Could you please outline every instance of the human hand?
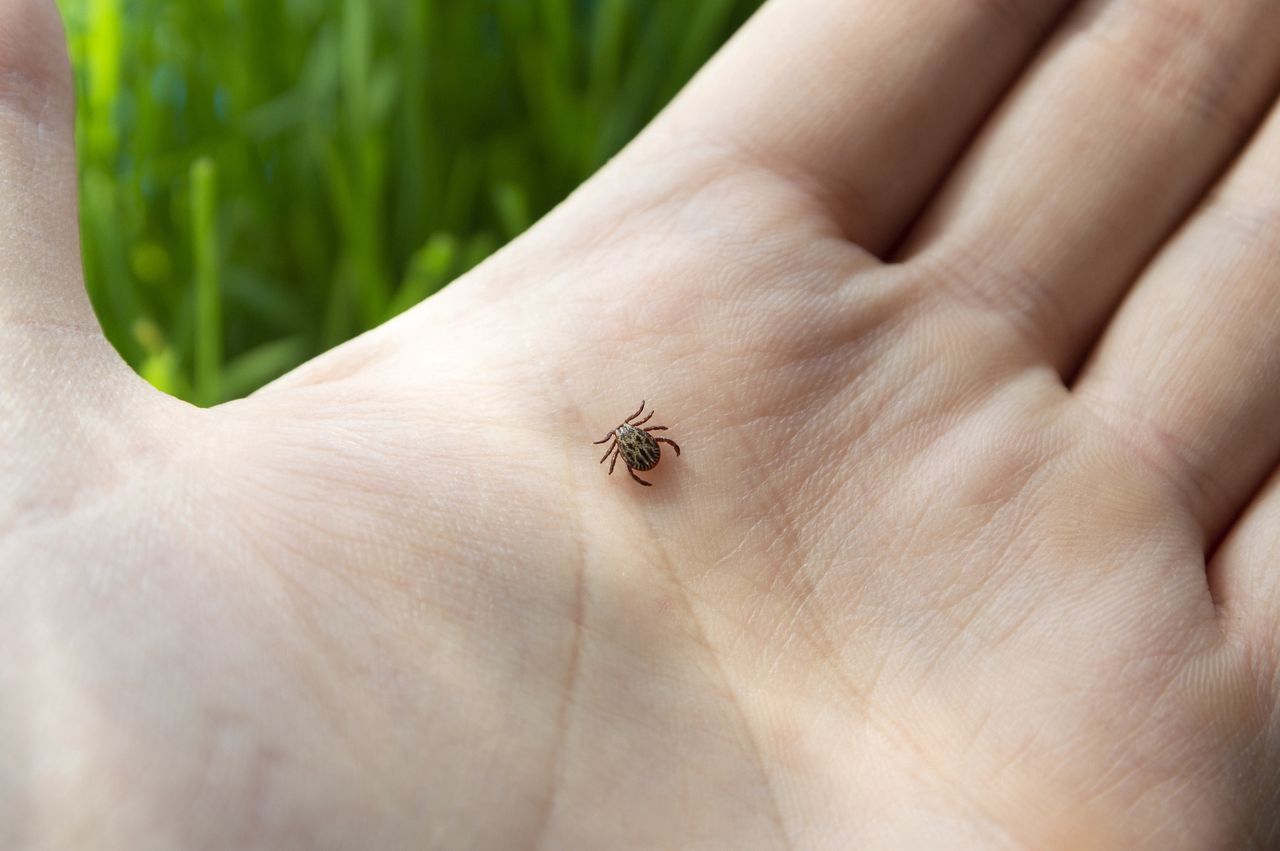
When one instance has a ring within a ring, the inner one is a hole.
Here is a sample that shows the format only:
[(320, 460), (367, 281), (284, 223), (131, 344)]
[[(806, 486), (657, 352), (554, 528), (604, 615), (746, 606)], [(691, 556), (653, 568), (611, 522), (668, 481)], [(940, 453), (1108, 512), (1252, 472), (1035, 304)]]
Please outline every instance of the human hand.
[[(1279, 843), (1280, 490), (1266, 482), (1280, 455), (1279, 115), (1260, 125), (1280, 81), (1280, 18), (1267, 0), (1021, 2), (774, 0), (631, 147), (521, 240), (422, 306), (237, 403), (200, 411), (147, 389), (107, 347), (84, 298), (76, 241), (70, 88), (51, 2), (0, 0), (0, 323), (0, 455), (6, 495), (0, 514), (0, 843), (7, 847), (1241, 848)], [(685, 450), (648, 473), (652, 489), (604, 472), (593, 443), (644, 398)]]

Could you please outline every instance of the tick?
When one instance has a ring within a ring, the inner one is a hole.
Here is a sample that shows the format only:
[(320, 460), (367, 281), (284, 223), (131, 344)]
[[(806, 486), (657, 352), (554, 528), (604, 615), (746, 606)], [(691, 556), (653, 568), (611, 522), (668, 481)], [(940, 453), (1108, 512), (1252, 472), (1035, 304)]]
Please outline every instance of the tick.
[(676, 442), (665, 437), (653, 437), (650, 432), (668, 430), (665, 426), (642, 427), (655, 415), (652, 411), (642, 420), (633, 422), (644, 412), (645, 404), (643, 400), (640, 409), (600, 440), (593, 443), (597, 445), (613, 440), (601, 460), (601, 464), (612, 455), (609, 471), (609, 475), (613, 473), (617, 458), (621, 456), (632, 478), (642, 486), (651, 486), (650, 482), (645, 481), (636, 476), (636, 471), (649, 471), (659, 463), (661, 452), (658, 443), (668, 443), (674, 448), (677, 456), (682, 452)]

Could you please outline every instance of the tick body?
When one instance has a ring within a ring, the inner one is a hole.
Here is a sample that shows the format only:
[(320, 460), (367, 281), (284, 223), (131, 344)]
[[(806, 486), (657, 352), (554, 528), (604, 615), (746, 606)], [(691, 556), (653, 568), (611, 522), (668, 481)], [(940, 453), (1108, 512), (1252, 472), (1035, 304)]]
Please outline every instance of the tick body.
[(657, 466), (661, 456), (660, 442), (670, 444), (678, 457), (682, 451), (676, 442), (665, 437), (653, 437), (650, 432), (668, 430), (665, 426), (643, 426), (653, 417), (653, 411), (642, 420), (636, 421), (644, 411), (646, 403), (642, 402), (640, 409), (600, 440), (593, 442), (598, 445), (612, 441), (600, 462), (610, 459), (609, 474), (613, 473), (617, 460), (621, 457), (631, 476), (636, 482), (644, 486), (651, 486), (650, 482), (645, 481), (636, 476), (636, 471), (648, 471)]

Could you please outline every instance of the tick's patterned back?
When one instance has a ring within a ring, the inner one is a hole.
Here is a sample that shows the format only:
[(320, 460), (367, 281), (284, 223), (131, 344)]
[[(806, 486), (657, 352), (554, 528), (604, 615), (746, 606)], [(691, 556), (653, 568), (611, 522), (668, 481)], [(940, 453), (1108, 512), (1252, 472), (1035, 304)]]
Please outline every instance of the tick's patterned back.
[(620, 426), (614, 431), (624, 461), (630, 468), (640, 471), (647, 471), (656, 466), (660, 457), (660, 449), (654, 438), (647, 433), (625, 424)]

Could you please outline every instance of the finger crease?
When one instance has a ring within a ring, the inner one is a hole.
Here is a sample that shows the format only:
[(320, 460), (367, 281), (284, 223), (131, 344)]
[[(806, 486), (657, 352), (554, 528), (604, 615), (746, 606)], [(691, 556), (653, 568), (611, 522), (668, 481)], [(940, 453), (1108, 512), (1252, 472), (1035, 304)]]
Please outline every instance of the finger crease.
[(1033, 351), (1058, 350), (1065, 346), (1070, 329), (1061, 325), (1055, 328), (1043, 321), (1041, 317), (1065, 317), (1073, 314), (1062, 302), (1056, 290), (1048, 285), (1042, 276), (1024, 264), (1004, 258), (986, 255), (963, 243), (955, 242), (923, 255), (918, 259), (936, 280), (937, 289), (967, 305), (997, 316)]
[(1213, 519), (1220, 517), (1232, 503), (1229, 490), (1211, 471), (1206, 458), (1189, 443), (1172, 432), (1159, 426), (1129, 405), (1116, 404), (1110, 399), (1105, 406), (1093, 397), (1097, 394), (1076, 391), (1075, 395), (1085, 409), (1119, 442), (1177, 493), (1181, 501), (1191, 512), (1203, 531), (1211, 531)]

